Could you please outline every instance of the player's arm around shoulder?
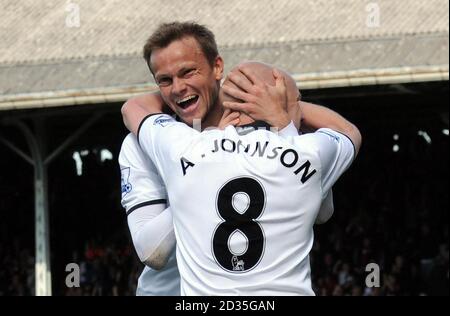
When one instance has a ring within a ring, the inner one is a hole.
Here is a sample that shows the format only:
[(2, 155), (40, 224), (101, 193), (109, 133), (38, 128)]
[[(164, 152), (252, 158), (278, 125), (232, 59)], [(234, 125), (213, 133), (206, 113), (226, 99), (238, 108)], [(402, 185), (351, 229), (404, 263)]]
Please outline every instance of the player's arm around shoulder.
[(336, 112), (326, 107), (308, 102), (299, 101), (299, 106), (301, 114), (301, 129), (304, 129), (312, 131), (316, 131), (322, 128), (327, 128), (345, 135), (349, 138), (353, 145), (355, 150), (355, 158), (357, 155), (362, 143), (362, 136), (356, 125), (352, 123)]
[(166, 206), (167, 202), (167, 194), (162, 180), (159, 176), (153, 164), (144, 154), (140, 148), (135, 136), (129, 133), (123, 142), (118, 159), (121, 171), (122, 204), (126, 211), (128, 224), (135, 249), (141, 262), (154, 269), (158, 270), (164, 267), (175, 245), (175, 239), (172, 222), (173, 222), (171, 210)]
[(122, 107), (121, 112), (124, 123), (128, 130), (132, 132), (135, 135), (137, 135), (140, 125), (144, 118), (149, 115), (158, 113), (162, 113), (164, 109), (164, 103), (159, 92), (155, 92), (153, 93), (149, 93), (133, 97), (126, 101)]
[(357, 127), (352, 123), (348, 122), (348, 126), (347, 126), (342, 130), (337, 132), (340, 132), (345, 135), (350, 139), (353, 144), (355, 151), (355, 159), (358, 154), (362, 144), (362, 137), (361, 133)]

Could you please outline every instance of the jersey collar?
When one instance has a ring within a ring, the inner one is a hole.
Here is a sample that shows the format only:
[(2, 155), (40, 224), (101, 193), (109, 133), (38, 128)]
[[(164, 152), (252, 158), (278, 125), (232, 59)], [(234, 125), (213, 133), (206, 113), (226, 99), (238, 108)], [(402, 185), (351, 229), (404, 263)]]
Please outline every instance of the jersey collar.
[(265, 122), (263, 121), (255, 121), (255, 122), (243, 125), (237, 126), (236, 127), (236, 131), (237, 131), (239, 135), (245, 135), (253, 131), (258, 130), (270, 130), (271, 126)]

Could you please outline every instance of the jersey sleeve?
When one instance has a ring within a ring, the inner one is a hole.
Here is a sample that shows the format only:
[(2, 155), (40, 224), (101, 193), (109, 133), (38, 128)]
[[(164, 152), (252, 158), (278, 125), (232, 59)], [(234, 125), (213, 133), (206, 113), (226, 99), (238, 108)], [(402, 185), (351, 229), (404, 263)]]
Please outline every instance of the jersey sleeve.
[(315, 132), (316, 138), (316, 142), (319, 152), (322, 170), (322, 188), (325, 196), (328, 192), (343, 173), (349, 168), (355, 157), (355, 148), (350, 138), (343, 134), (327, 128), (322, 128)]
[(331, 187), (326, 196), (322, 201), (318, 214), (316, 218), (315, 224), (323, 224), (327, 222), (332, 216), (334, 212), (333, 194), (332, 189)]
[(184, 152), (188, 149), (193, 138), (200, 133), (194, 129), (181, 122), (177, 122), (174, 118), (169, 115), (160, 113), (147, 116), (141, 123), (138, 132), (138, 140), (142, 149), (154, 163), (163, 180), (167, 180), (167, 175), (175, 169), (179, 169), (180, 161)]
[(346, 171), (353, 161), (355, 154), (355, 149), (351, 140), (345, 135), (328, 128), (322, 128), (313, 133), (305, 134), (297, 137), (295, 143), (302, 148), (309, 148), (315, 151), (318, 157), (321, 168), (322, 199), (325, 199), (329, 191), (342, 174)]
[(167, 196), (165, 186), (154, 165), (144, 154), (140, 148), (135, 135), (129, 134), (123, 142), (119, 156), (119, 162), (121, 173), (121, 202), (127, 213), (127, 215), (139, 208), (150, 205), (159, 204), (167, 204)]

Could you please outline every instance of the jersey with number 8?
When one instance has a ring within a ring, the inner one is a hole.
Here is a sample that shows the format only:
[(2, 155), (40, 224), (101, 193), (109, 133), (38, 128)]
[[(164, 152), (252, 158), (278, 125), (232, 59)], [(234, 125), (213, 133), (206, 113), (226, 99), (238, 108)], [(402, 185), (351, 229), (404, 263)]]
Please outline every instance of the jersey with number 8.
[(259, 130), (240, 136), (234, 127), (200, 133), (164, 114), (149, 116), (142, 124), (138, 135), (141, 146), (153, 161), (166, 186), (173, 213), (175, 233), (177, 240), (177, 257), (181, 280), (181, 295), (314, 295), (311, 285), (309, 255), (313, 242), (313, 225), (322, 202), (335, 182), (351, 163), (354, 156), (353, 144), (343, 135), (328, 129), (321, 129), (315, 133), (293, 137), (282, 137), (266, 130)]

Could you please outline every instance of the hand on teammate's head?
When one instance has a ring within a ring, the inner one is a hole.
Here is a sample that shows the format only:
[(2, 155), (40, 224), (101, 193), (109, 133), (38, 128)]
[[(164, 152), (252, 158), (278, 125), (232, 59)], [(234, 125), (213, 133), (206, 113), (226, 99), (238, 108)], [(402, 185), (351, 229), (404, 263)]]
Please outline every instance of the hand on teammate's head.
[(266, 64), (258, 62), (243, 62), (230, 71), (223, 85), (224, 107), (247, 114), (253, 119), (264, 121), (275, 127), (283, 127), (279, 125), (288, 118), (294, 122), (296, 126), (300, 126), (300, 115), (298, 105), (298, 101), (300, 95), (295, 82), (289, 74), (282, 70)]
[(237, 126), (240, 122), (240, 113), (235, 111), (231, 111), (230, 109), (225, 109), (221, 119), (219, 123), (218, 128), (223, 130), (224, 129), (228, 126), (230, 125)]
[(231, 72), (222, 88), (225, 93), (243, 102), (224, 101), (223, 106), (232, 110), (243, 112), (252, 118), (253, 120), (264, 121), (274, 127), (283, 128), (290, 122), (287, 110), (288, 100), (287, 92), (284, 75), (279, 71), (274, 71), (272, 67), (256, 63), (255, 64), (241, 65), (231, 71)]

